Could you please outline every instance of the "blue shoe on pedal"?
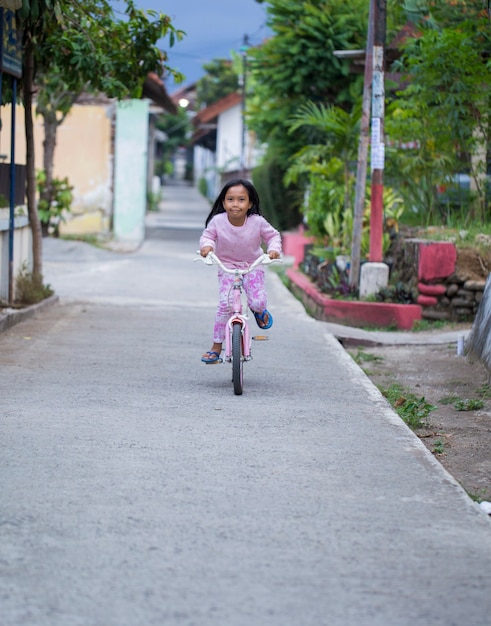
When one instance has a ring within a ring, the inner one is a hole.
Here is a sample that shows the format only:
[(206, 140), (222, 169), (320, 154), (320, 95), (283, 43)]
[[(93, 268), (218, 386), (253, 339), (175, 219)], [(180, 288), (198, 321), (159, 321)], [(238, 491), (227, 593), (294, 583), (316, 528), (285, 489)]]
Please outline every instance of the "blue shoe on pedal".
[(255, 319), (260, 329), (264, 330), (268, 329), (272, 326), (273, 322), (273, 318), (269, 311), (266, 309), (261, 313), (254, 312)]

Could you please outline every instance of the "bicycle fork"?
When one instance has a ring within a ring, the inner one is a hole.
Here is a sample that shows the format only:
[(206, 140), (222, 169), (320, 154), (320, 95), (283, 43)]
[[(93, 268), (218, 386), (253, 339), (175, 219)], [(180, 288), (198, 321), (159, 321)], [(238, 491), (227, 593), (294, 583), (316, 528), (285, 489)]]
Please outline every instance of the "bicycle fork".
[(250, 332), (246, 316), (242, 314), (235, 314), (227, 321), (227, 330), (225, 340), (225, 360), (229, 363), (232, 359), (232, 341), (233, 329), (236, 324), (240, 324), (241, 328), (242, 348), (242, 356), (245, 361), (251, 360), (252, 358), (250, 347), (251, 345), (250, 336)]
[(252, 358), (251, 351), (251, 344), (250, 331), (248, 323), (248, 315), (242, 313), (241, 290), (243, 280), (239, 279), (234, 282), (233, 290), (233, 313), (227, 323), (227, 330), (225, 340), (225, 361), (230, 362), (232, 359), (232, 341), (233, 329), (236, 324), (240, 324), (241, 330), (242, 348), (241, 352), (243, 360), (247, 361)]

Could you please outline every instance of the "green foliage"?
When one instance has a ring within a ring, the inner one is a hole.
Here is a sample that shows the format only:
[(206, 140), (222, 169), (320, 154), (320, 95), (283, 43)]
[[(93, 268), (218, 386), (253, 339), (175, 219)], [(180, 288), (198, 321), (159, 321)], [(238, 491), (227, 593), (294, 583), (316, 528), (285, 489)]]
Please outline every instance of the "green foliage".
[(458, 399), (454, 405), (457, 411), (472, 411), (481, 409), (484, 405), (484, 401), (480, 399)]
[(158, 115), (156, 121), (156, 125), (157, 129), (165, 133), (167, 137), (162, 146), (158, 161), (156, 163), (156, 169), (155, 173), (160, 176), (173, 174), (173, 167), (172, 158), (179, 147), (187, 144), (192, 131), (192, 124), (187, 112), (184, 108), (178, 107), (177, 114), (171, 114), (169, 113)]
[(317, 102), (335, 104), (349, 107), (353, 100), (353, 94), (361, 92), (360, 78), (350, 73), (349, 63), (334, 56), (334, 50), (360, 48), (365, 46), (368, 6), (365, 0), (312, 0), (308, 2), (298, 2), (294, 0), (269, 0), (268, 5), (268, 24), (274, 35), (258, 48), (251, 49), (248, 55), (255, 92), (248, 96), (248, 126), (258, 134), (258, 139), (272, 145), (283, 169), (287, 168), (287, 160), (302, 147), (303, 143), (299, 137), (288, 134), (287, 122), (308, 99)]
[(291, 164), (286, 176), (286, 180), (296, 182), (300, 174), (305, 174), (308, 178), (308, 184), (312, 184), (312, 180), (325, 168), (338, 170), (343, 184), (343, 203), (345, 210), (351, 206), (351, 191), (354, 181), (354, 173), (351, 165), (356, 156), (361, 111), (359, 105), (354, 105), (349, 113), (338, 107), (308, 102), (301, 106), (298, 112), (288, 120), (289, 133), (293, 134), (302, 131), (305, 142), (310, 144), (295, 153), (290, 159)]
[(439, 438), (433, 442), (433, 448), (432, 450), (433, 454), (438, 455), (443, 455), (445, 452), (445, 445), (443, 440)]
[(420, 36), (407, 42), (404, 48), (404, 56), (396, 69), (403, 72), (408, 84), (388, 108), (386, 131), (392, 142), (387, 152), (387, 176), (398, 183), (414, 211), (431, 223), (445, 219), (445, 215), (440, 213), (439, 191), (441, 186), (448, 184), (457, 172), (468, 172), (476, 186), (476, 196), (465, 199), (469, 222), (475, 219), (484, 220), (489, 214), (487, 207), (486, 188), (483, 182), (486, 166), (486, 159), (479, 156), (479, 151), (489, 145), (489, 107), (491, 95), (491, 67), (487, 61), (491, 40), (488, 15), (482, 9), (482, 3), (463, 1), (449, 3), (438, 1), (432, 3), (433, 20), (427, 20)]
[(153, 71), (161, 76), (163, 70), (172, 74), (178, 79), (183, 77), (166, 64), (167, 55), (155, 44), (166, 36), (170, 46), (183, 37), (183, 32), (174, 28), (168, 16), (154, 11), (144, 11), (136, 7), (133, 0), (125, 0), (124, 18), (117, 19), (111, 5), (104, 0), (92, 0), (82, 3), (59, 0), (61, 12), (57, 20), (46, 20), (47, 36), (43, 46), (36, 52), (38, 60), (38, 79), (40, 74), (50, 76), (61, 73), (71, 91), (79, 91), (86, 89), (120, 99), (127, 97), (140, 97), (143, 83), (148, 73)]
[(225, 59), (214, 59), (210, 62), (202, 66), (206, 73), (196, 84), (196, 100), (198, 109), (210, 105), (233, 92), (237, 91), (239, 84), (238, 75), (230, 61)]
[(491, 387), (489, 383), (485, 383), (477, 390), (477, 394), (482, 398), (491, 398)]
[(428, 427), (429, 423), (428, 417), (431, 412), (437, 408), (426, 401), (424, 397), (419, 398), (413, 394), (407, 393), (398, 383), (393, 383), (386, 390), (380, 390), (390, 403), (399, 416), (404, 420), (409, 427), (415, 430), (424, 427)]
[(50, 285), (43, 285), (42, 278), (28, 271), (26, 262), (24, 263), (16, 278), (15, 287), (15, 302), (19, 305), (30, 305), (41, 301), (50, 296), (54, 293)]
[[(38, 213), (42, 224), (46, 233), (52, 229), (54, 236), (59, 236), (59, 227), (60, 223), (65, 221), (67, 213), (71, 212), (71, 206), (73, 198), (73, 187), (70, 185), (67, 177), (60, 179), (56, 178), (52, 180), (51, 193), (49, 200), (41, 196), (38, 205)], [(40, 196), (44, 195), (46, 180), (46, 176), (44, 171), (37, 172), (37, 185)]]
[(363, 348), (359, 348), (356, 354), (351, 356), (359, 366), (367, 362), (379, 362), (384, 361), (382, 357), (366, 352)]
[(88, 0), (83, 2), (66, 0), (24, 0), (18, 14), (25, 33), (25, 42), (34, 41), (36, 62), (36, 82), (39, 88), (38, 99), (40, 106), (63, 112), (70, 108), (74, 95), (83, 91), (100, 92), (115, 98), (140, 97), (144, 80), (149, 72), (172, 74), (179, 81), (183, 76), (168, 65), (166, 53), (156, 43), (167, 37), (171, 47), (185, 35), (173, 26), (168, 16), (154, 11), (144, 11), (137, 8), (133, 0), (124, 0), (124, 17), (118, 18), (110, 2), (103, 0)]
[(431, 320), (424, 319), (420, 320), (415, 320), (412, 327), (411, 332), (418, 332), (430, 330), (440, 330), (446, 327), (449, 324), (444, 320)]
[(417, 296), (417, 290), (401, 282), (398, 282), (394, 285), (389, 285), (375, 294), (375, 298), (377, 302), (389, 302), (401, 304), (411, 304), (416, 302)]
[(202, 177), (201, 177), (198, 182), (198, 189), (202, 196), (206, 198), (208, 197), (208, 187), (206, 178)]
[(291, 229), (301, 224), (301, 217), (298, 209), (299, 201), (295, 185), (284, 186), (284, 170), (281, 165), (281, 160), (274, 151), (273, 147), (269, 147), (266, 156), (261, 164), (253, 170), (252, 177), (255, 186), (261, 199), (261, 207), (264, 215), (278, 230), (283, 231)]
[(463, 399), (456, 395), (445, 397), (440, 399), (439, 403), (443, 405), (453, 405), (457, 411), (472, 411), (481, 409), (484, 405), (484, 401), (482, 398), (488, 397), (489, 387), (488, 385), (484, 385), (482, 389), (488, 388), (483, 392), (485, 393), (480, 393), (481, 390), (478, 390), (478, 395), (481, 395), (481, 399)]
[(311, 233), (340, 254), (346, 253), (351, 239), (352, 223), (351, 199), (355, 174), (351, 170), (351, 163), (356, 155), (357, 138), (360, 115), (359, 107), (354, 106), (349, 114), (338, 107), (307, 102), (287, 122), (291, 134), (300, 134), (309, 144), (305, 145), (290, 158), (290, 165), (285, 176), (285, 183), (303, 182), (307, 190), (302, 207), (303, 212)]
[(150, 212), (157, 212), (159, 209), (159, 205), (161, 198), (161, 194), (152, 192), (148, 191), (150, 192), (147, 192), (147, 210)]

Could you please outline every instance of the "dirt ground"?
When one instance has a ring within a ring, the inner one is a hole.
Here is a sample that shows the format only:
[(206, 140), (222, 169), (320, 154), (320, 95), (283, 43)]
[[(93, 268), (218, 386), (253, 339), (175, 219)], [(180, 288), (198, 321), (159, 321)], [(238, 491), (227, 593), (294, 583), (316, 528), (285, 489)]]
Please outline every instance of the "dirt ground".
[[(480, 362), (471, 362), (464, 356), (457, 356), (457, 345), (428, 345), (396, 346), (350, 348), (349, 353), (356, 359), (375, 385), (384, 391), (397, 382), (402, 388), (401, 401), (412, 393), (417, 399), (423, 398), (437, 408), (429, 413), (426, 427), (413, 431), (468, 493), (473, 499), (491, 501), (491, 387), (488, 373)], [(483, 402), (482, 408), (467, 410), (475, 400)], [(375, 356), (377, 360), (368, 360)]]
[[(395, 382), (402, 387), (401, 403), (405, 395), (411, 394), (418, 399), (422, 398), (437, 408), (429, 413), (426, 427), (414, 430), (417, 435), (469, 494), (473, 499), (491, 501), (491, 385), (490, 374), (481, 362), (469, 360), (466, 356), (457, 356), (457, 342), (450, 345), (393, 345), (378, 347), (349, 348), (349, 352), (358, 362), (373, 382), (382, 390), (388, 390)], [(457, 271), (467, 276), (469, 280), (485, 280), (491, 270), (491, 246), (484, 255), (471, 249), (458, 252)], [(437, 333), (447, 330), (469, 330), (472, 324), (463, 324), (433, 331)]]

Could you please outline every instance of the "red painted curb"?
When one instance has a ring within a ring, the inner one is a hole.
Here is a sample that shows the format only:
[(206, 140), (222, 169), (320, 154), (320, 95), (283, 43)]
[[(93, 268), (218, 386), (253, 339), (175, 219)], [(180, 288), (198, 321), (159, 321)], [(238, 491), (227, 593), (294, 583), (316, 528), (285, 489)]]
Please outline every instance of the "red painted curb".
[(320, 292), (307, 276), (293, 268), (289, 268), (286, 273), (292, 284), (292, 291), (303, 300), (306, 305), (314, 305), (316, 313), (315, 317), (324, 321), (334, 322), (350, 326), (361, 327), (370, 327), (385, 328), (396, 325), (399, 330), (408, 330), (412, 329), (414, 322), (422, 319), (422, 307), (416, 304), (405, 304), (353, 301), (332, 299)]

